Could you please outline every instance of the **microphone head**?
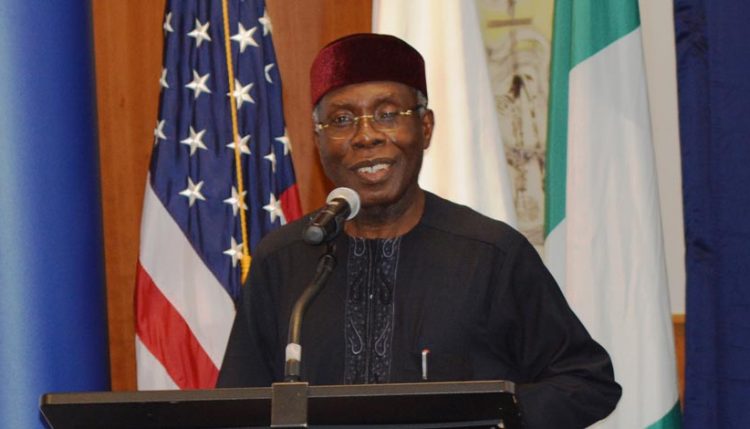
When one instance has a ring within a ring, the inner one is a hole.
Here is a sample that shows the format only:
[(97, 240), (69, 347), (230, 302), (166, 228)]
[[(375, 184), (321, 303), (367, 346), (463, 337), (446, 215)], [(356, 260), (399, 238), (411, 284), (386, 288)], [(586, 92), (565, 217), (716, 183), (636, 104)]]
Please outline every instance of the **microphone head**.
[(349, 207), (350, 211), (347, 220), (353, 219), (358, 213), (360, 209), (360, 200), (359, 196), (355, 190), (345, 187), (340, 187), (331, 191), (328, 196), (326, 200), (327, 203), (331, 203), (335, 199), (344, 199), (347, 203)]

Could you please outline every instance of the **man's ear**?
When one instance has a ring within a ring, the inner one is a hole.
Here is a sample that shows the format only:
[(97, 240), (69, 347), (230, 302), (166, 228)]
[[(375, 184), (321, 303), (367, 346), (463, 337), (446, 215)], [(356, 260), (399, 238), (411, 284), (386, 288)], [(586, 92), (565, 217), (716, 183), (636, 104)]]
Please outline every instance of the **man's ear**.
[(430, 109), (426, 109), (425, 113), (422, 115), (421, 120), (422, 130), (424, 142), (423, 149), (427, 149), (430, 145), (435, 123), (434, 120), (434, 112)]

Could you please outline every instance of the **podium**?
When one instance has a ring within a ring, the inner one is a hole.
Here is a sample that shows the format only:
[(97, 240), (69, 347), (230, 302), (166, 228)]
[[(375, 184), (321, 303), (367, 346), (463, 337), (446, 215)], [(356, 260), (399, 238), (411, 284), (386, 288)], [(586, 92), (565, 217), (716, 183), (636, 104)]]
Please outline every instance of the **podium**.
[(515, 385), (508, 381), (472, 381), (468, 382), (436, 382), (393, 384), (310, 386), (306, 383), (276, 383), (272, 387), (179, 391), (48, 393), (41, 397), (40, 409), (51, 429), (121, 429), (140, 428), (191, 429), (277, 427), (329, 427), (340, 428), (399, 427), (422, 428), (477, 427), (501, 427), (512, 429), (521, 427), (519, 413), (514, 394)]

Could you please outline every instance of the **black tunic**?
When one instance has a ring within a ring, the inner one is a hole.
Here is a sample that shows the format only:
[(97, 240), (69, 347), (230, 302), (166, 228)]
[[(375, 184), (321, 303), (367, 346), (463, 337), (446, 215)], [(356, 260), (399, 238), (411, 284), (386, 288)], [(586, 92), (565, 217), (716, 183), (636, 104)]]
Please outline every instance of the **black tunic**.
[[(421, 354), (429, 348), (428, 375), (430, 381), (509, 379), (517, 383), (517, 394), (527, 428), (582, 428), (611, 413), (622, 391), (614, 381), (612, 365), (606, 351), (592, 339), (567, 304), (556, 283), (529, 242), (521, 234), (505, 224), (485, 217), (427, 192), (424, 213), (419, 223), (407, 234), (393, 239), (366, 240), (342, 235), (335, 240), (338, 267), (306, 313), (302, 333), (302, 378), (312, 384), (418, 382), (422, 375)], [(247, 286), (241, 300), (218, 381), (218, 387), (266, 386), (283, 379), (289, 315), (296, 299), (311, 279), (324, 248), (305, 245), (300, 238), (306, 217), (266, 236), (255, 253)]]

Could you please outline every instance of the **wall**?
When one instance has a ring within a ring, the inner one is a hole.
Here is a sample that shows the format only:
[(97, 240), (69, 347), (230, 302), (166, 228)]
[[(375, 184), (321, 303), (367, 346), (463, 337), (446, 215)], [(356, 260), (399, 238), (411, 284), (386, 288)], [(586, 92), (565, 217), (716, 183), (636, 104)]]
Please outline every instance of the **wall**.
[(676, 65), (672, 0), (656, 0), (646, 1), (640, 0), (645, 63), (647, 71), (647, 81), (651, 111), (653, 140), (655, 151), (668, 275), (672, 314), (685, 314), (685, 253), (679, 137), (679, 120), (677, 100)]

